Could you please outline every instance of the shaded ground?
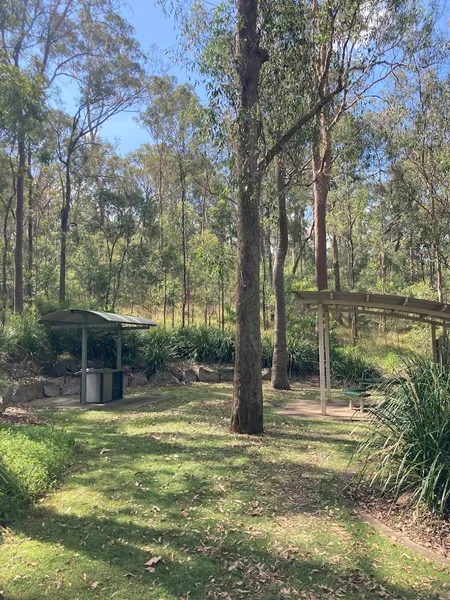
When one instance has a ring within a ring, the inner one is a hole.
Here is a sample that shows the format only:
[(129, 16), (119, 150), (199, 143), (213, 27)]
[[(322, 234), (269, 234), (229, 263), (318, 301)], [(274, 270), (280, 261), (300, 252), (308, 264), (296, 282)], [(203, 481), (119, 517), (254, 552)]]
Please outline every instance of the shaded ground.
[(325, 418), (321, 413), (319, 381), (315, 378), (308, 381), (296, 382), (292, 384), (292, 390), (280, 407), (279, 412), (281, 415), (305, 419), (323, 418), (328, 419), (346, 421), (358, 421), (368, 418), (367, 406), (380, 400), (380, 396), (374, 393), (368, 398), (364, 398), (364, 411), (360, 412), (360, 401), (357, 397), (353, 398), (354, 408), (352, 411), (349, 407), (349, 397), (345, 395), (341, 389), (333, 388), (331, 402), (327, 403)]
[(258, 437), (230, 435), (227, 431), (230, 413), (231, 385), (199, 385), (164, 390), (161, 402), (137, 408), (108, 411), (47, 411), (39, 413), (54, 426), (72, 431), (83, 448), (64, 485), (38, 505), (29, 515), (3, 532), (0, 567), (0, 589), (8, 600), (113, 598), (117, 600), (274, 599), (292, 598), (317, 599), (426, 599), (449, 598), (450, 574), (443, 568), (391, 541), (356, 519), (341, 500), (342, 474), (358, 441), (352, 436), (353, 424), (328, 420), (299, 420), (277, 415), (273, 409), (281, 406), (297, 392), (281, 393), (266, 390), (266, 435)]
[(153, 394), (141, 393), (139, 394), (128, 395), (121, 399), (103, 404), (93, 403), (88, 403), (84, 406), (80, 404), (79, 395), (73, 396), (60, 396), (49, 398), (44, 398), (31, 401), (30, 406), (34, 409), (52, 409), (56, 410), (67, 409), (98, 410), (107, 411), (121, 409), (134, 409), (154, 403), (163, 398), (163, 395)]

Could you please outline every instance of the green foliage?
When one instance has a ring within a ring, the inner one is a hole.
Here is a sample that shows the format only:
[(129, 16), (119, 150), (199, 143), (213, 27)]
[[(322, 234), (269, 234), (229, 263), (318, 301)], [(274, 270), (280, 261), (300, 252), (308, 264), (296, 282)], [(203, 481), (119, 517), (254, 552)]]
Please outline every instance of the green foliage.
[(375, 366), (371, 364), (358, 348), (348, 347), (338, 348), (340, 347), (332, 347), (330, 354), (331, 364), (331, 369), (332, 377), (337, 381), (350, 382), (354, 383), (363, 378), (378, 378), (381, 374)]
[(365, 460), (362, 470), (362, 476), (367, 478), (371, 485), (380, 486), (383, 492), (392, 494), (395, 498), (404, 492), (410, 493), (410, 504), (418, 506), (422, 503), (439, 515), (448, 517), (450, 510), (450, 369), (422, 360), (417, 359), (408, 363), (406, 379), (397, 386), (389, 390), (383, 403), (372, 410), (371, 432), (366, 442), (361, 445), (358, 452)]
[(142, 345), (137, 353), (137, 355), (142, 362), (146, 374), (150, 375), (158, 371), (162, 371), (167, 363), (174, 359), (173, 335), (171, 330), (167, 330), (158, 328), (151, 328), (136, 341)]
[(234, 358), (235, 347), (234, 332), (203, 326), (180, 329), (174, 332), (173, 341), (174, 353), (176, 357), (191, 360), (214, 363), (219, 362), (233, 362)]
[(7, 352), (14, 360), (22, 360), (28, 357), (41, 358), (45, 355), (48, 348), (48, 343), (47, 330), (37, 322), (36, 314), (32, 311), (27, 310), (20, 314), (10, 314), (6, 325), (0, 328), (0, 351)]
[(35, 426), (28, 426), (23, 428), (4, 427), (0, 428), (0, 522), (4, 524), (14, 518), (29, 504), (35, 501), (52, 487), (64, 473), (74, 453), (74, 439), (69, 435), (60, 431), (50, 431), (47, 427)]

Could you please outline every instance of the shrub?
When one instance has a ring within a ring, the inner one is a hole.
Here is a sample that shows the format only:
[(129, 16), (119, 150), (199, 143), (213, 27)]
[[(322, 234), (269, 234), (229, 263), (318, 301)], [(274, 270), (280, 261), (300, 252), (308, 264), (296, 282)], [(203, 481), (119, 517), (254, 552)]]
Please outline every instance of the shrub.
[(174, 359), (175, 355), (173, 341), (173, 336), (172, 331), (158, 328), (151, 328), (141, 336), (140, 341), (142, 345), (140, 350), (136, 354), (136, 358), (138, 359), (138, 363), (142, 362), (146, 374), (150, 375), (158, 371), (162, 371), (167, 363)]
[(0, 522), (5, 523), (15, 517), (29, 504), (35, 501), (52, 487), (63, 474), (74, 453), (74, 439), (64, 432), (56, 431), (50, 431), (47, 427), (37, 426), (0, 428)]
[(223, 331), (220, 329), (202, 326), (179, 329), (174, 331), (172, 341), (174, 355), (178, 358), (214, 363), (225, 362), (232, 362), (234, 359), (235, 346), (234, 333), (227, 330)]
[(410, 504), (417, 506), (422, 503), (440, 516), (448, 516), (450, 507), (450, 368), (416, 359), (406, 366), (406, 378), (398, 386), (388, 390), (385, 400), (377, 407), (372, 410), (371, 433), (369, 439), (357, 451), (365, 460), (361, 475), (368, 478), (370, 485), (379, 486), (384, 493), (391, 493), (395, 497), (404, 492), (410, 493)]
[(313, 342), (308, 340), (303, 340), (293, 336), (288, 336), (287, 344), (289, 363), (289, 372), (290, 376), (302, 376), (316, 374), (319, 372), (319, 362), (317, 342)]
[(331, 372), (332, 376), (336, 381), (349, 382), (356, 382), (361, 379), (366, 378), (377, 378), (381, 376), (380, 371), (364, 357), (360, 349), (351, 347), (346, 347), (342, 348), (336, 347), (332, 347), (330, 352)]
[(36, 315), (33, 311), (26, 310), (21, 314), (11, 314), (9, 317), (5, 326), (1, 328), (0, 341), (0, 350), (8, 353), (13, 358), (17, 360), (22, 360), (28, 357), (38, 358), (48, 354), (48, 340), (46, 328), (38, 323)]

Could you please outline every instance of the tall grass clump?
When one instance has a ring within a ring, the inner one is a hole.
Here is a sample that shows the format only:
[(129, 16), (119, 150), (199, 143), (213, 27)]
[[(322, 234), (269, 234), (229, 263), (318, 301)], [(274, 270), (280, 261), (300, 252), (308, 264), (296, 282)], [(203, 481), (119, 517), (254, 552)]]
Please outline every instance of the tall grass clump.
[(32, 503), (54, 486), (66, 471), (75, 451), (75, 443), (73, 437), (63, 431), (53, 431), (46, 427), (38, 426), (28, 426), (23, 428), (5, 427), (0, 428), (0, 523), (4, 524), (20, 514), (25, 507)]
[(330, 352), (331, 372), (333, 379), (346, 383), (355, 383), (364, 378), (379, 378), (381, 374), (377, 367), (367, 360), (360, 349), (352, 347), (332, 347)]
[(156, 327), (142, 333), (140, 340), (141, 344), (140, 350), (135, 358), (135, 366), (142, 364), (147, 376), (151, 375), (159, 371), (163, 371), (167, 363), (175, 358), (175, 351), (172, 331)]
[(177, 358), (209, 363), (228, 363), (234, 361), (235, 345), (234, 332), (215, 328), (202, 326), (198, 327), (181, 328), (174, 331), (172, 341), (175, 354)]
[(0, 328), (0, 350), (9, 354), (13, 359), (20, 360), (27, 358), (40, 358), (48, 352), (48, 338), (46, 328), (38, 323), (36, 315), (33, 311), (27, 310), (20, 314), (12, 314), (8, 316), (7, 324)]
[(377, 407), (372, 409), (371, 430), (368, 440), (360, 446), (358, 453), (364, 460), (361, 474), (373, 486), (380, 488), (383, 493), (389, 493), (396, 497), (403, 493), (409, 493), (409, 504), (415, 506), (426, 505), (431, 511), (442, 517), (448, 518), (450, 511), (450, 368), (420, 359), (416, 359), (406, 365), (406, 377), (400, 384), (388, 390), (385, 400)]

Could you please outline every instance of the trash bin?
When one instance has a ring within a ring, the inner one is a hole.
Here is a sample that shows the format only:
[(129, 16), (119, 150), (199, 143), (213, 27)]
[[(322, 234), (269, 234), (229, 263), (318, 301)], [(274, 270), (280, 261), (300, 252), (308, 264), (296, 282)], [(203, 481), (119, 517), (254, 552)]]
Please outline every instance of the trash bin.
[(123, 398), (123, 371), (115, 369), (87, 369), (86, 374), (86, 403), (104, 403)]

